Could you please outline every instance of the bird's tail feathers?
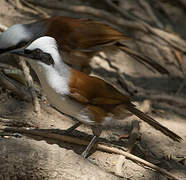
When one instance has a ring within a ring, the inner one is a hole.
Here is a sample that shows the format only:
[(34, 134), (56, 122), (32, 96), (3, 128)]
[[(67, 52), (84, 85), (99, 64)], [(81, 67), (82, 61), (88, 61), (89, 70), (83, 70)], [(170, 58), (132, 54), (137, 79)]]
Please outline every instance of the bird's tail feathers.
[(131, 112), (131, 113), (135, 115), (147, 123), (152, 126), (156, 129), (160, 131), (164, 134), (172, 139), (172, 140), (180, 142), (183, 139), (175, 133), (170, 130), (166, 127), (162, 125), (157, 121), (152, 118), (141, 111), (137, 109), (133, 106), (128, 106), (127, 110)]

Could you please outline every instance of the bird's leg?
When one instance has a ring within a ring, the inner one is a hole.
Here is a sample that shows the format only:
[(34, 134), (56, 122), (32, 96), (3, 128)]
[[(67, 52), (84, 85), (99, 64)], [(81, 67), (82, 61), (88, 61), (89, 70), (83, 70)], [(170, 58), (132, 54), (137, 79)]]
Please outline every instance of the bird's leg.
[(91, 128), (93, 132), (94, 135), (91, 141), (88, 145), (85, 150), (82, 154), (82, 157), (85, 158), (87, 157), (90, 151), (98, 139), (101, 134), (102, 130), (102, 128), (97, 126), (92, 126)]
[(94, 135), (91, 141), (88, 145), (83, 153), (81, 154), (83, 158), (86, 158), (88, 156), (89, 152), (94, 145), (98, 138), (98, 136)]
[(78, 122), (69, 128), (65, 130), (65, 133), (68, 134), (70, 133), (82, 124), (81, 122)]

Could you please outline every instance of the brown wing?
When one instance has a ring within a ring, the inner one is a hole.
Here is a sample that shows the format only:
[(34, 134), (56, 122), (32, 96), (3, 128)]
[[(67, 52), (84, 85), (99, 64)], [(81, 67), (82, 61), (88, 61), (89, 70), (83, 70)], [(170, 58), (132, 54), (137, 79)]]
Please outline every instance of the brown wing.
[(126, 103), (130, 103), (130, 101), (128, 97), (122, 94), (115, 88), (101, 79), (95, 77), (89, 76), (74, 69), (72, 69), (72, 73), (69, 86), (70, 86), (71, 97), (82, 103), (93, 105), (99, 105), (97, 106), (108, 105), (114, 105)]
[(96, 47), (108, 44), (122, 39), (124, 40), (129, 39), (121, 34), (121, 33), (107, 25), (98, 22), (93, 20), (83, 19), (78, 19), (67, 17), (57, 16), (46, 20), (46, 22), (48, 26), (48, 30), (47, 35), (54, 37), (58, 42), (59, 47), (66, 48), (68, 48), (66, 50), (86, 49), (90, 49)]
[[(168, 136), (175, 141), (176, 141), (180, 142), (182, 138), (170, 130), (166, 127), (165, 127), (155, 120), (149, 116), (137, 109), (135, 107), (130, 101), (128, 97), (122, 94), (113, 87), (104, 81), (98, 78), (89, 76), (76, 70), (72, 69), (72, 75), (70, 81), (70, 88), (71, 94), (70, 96), (75, 99), (81, 103), (83, 103), (87, 104), (86, 108), (94, 115), (94, 121), (98, 123), (100, 123), (104, 122), (104, 119), (108, 114), (110, 112), (114, 115), (120, 115), (122, 110), (127, 110), (152, 126), (156, 129), (160, 131), (167, 136)], [(126, 111), (125, 114), (126, 116)]]
[(109, 26), (94, 20), (82, 19), (78, 19), (67, 17), (60, 16), (56, 16), (42, 21), (48, 28), (46, 35), (53, 37), (56, 39), (60, 50), (67, 51), (67, 52), (78, 51), (86, 53), (86, 56), (92, 56), (90, 52), (100, 51), (103, 47), (108, 46), (115, 44), (118, 48), (126, 53), (144, 65), (148, 64), (149, 65), (161, 73), (165, 74), (169, 74), (166, 68), (165, 68), (159, 64), (153, 59), (140, 54), (118, 42), (124, 41), (128, 41), (129, 38), (116, 30)]

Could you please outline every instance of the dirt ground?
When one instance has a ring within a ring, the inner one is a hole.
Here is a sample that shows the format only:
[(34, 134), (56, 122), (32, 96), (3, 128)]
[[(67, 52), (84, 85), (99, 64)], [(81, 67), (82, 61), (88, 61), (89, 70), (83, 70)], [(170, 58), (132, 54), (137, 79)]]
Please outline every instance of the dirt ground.
[[(123, 159), (123, 156), (97, 151), (92, 154), (87, 160), (82, 160), (80, 155), (85, 147), (52, 140), (42, 139), (35, 137), (31, 137), (24, 135), (20, 135), (21, 137), (14, 137), (10, 136), (0, 137), (0, 167), (0, 180), (9, 179), (92, 179), (125, 179), (148, 180), (167, 179), (167, 177), (150, 169), (140, 165), (127, 159)], [(145, 122), (140, 123), (141, 138), (134, 149), (132, 153), (167, 170), (181, 179), (186, 179), (186, 116), (175, 112), (171, 109), (163, 108), (163, 102), (161, 107), (152, 106), (149, 114), (154, 118), (182, 137), (183, 141), (180, 143), (174, 142), (149, 126)], [(33, 111), (33, 107), (32, 103), (28, 103), (21, 100), (10, 92), (0, 86), (0, 128), (20, 126), (21, 127), (35, 127), (41, 129), (59, 129), (64, 130), (74, 124), (73, 120), (50, 107), (46, 99), (43, 95), (39, 96), (39, 100), (41, 105), (41, 115), (37, 116)], [(127, 77), (135, 83), (135, 85), (148, 91), (153, 91), (163, 93), (161, 86), (167, 86), (167, 93), (174, 94), (182, 79), (175, 77), (162, 77), (157, 73), (155, 74), (133, 61), (133, 60), (121, 52), (112, 57), (112, 63), (128, 76)], [(5, 0), (1, 0), (0, 5), (0, 23), (9, 26), (15, 23), (26, 23), (37, 17), (32, 17), (28, 14), (23, 14), (16, 9)], [(119, 144), (126, 147), (127, 140), (118, 140), (120, 135), (129, 133), (131, 120), (136, 117), (131, 118), (124, 120), (105, 128), (101, 136), (102, 141), (108, 140), (114, 142), (118, 141)], [(115, 69), (111, 68), (105, 60), (95, 57), (92, 63), (93, 73), (102, 77), (117, 85), (116, 80), (116, 73)], [(90, 139), (91, 131), (89, 127), (82, 125), (74, 132), (78, 135), (82, 135), (85, 139)], [(3, 55), (0, 58), (0, 62), (10, 61), (14, 58), (10, 55)], [(179, 97), (186, 98), (186, 91), (184, 88)], [(118, 164), (121, 160), (123, 163), (118, 171)], [(186, 112), (186, 106), (179, 111)], [(139, 105), (144, 102), (136, 102)], [(33, 175), (37, 173), (37, 178)], [(122, 59), (128, 59), (125, 61)]]

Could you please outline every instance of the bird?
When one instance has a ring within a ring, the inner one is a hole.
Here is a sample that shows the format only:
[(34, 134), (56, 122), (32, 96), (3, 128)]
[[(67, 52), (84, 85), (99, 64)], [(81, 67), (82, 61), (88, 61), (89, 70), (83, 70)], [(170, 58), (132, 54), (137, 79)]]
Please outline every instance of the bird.
[(124, 119), (131, 115), (135, 115), (153, 127), (172, 139), (172, 140), (180, 142), (182, 138), (157, 121), (136, 108), (134, 104), (131, 102), (130, 97), (122, 93), (110, 84), (100, 78), (86, 74), (71, 67), (64, 62), (59, 52), (56, 40), (53, 37), (45, 36), (37, 39), (30, 44), (30, 45), (23, 49), (11, 51), (12, 54), (26, 57), (26, 60), (31, 66), (36, 73), (40, 81), (42, 88), (45, 93), (50, 104), (60, 111), (77, 119), (78, 123), (66, 130), (70, 132), (82, 124), (82, 123), (90, 126), (94, 135), (91, 141), (82, 154), (85, 159), (89, 154), (89, 152), (97, 141), (102, 131), (102, 127), (116, 120)]
[(0, 35), (0, 54), (8, 52), (11, 50), (22, 48), (34, 41), (36, 39), (43, 36), (50, 36), (56, 39), (57, 42), (62, 55), (65, 62), (73, 67), (85, 72), (90, 73), (90, 67), (89, 65), (90, 61), (94, 55), (103, 50), (112, 49), (109, 47), (113, 47), (113, 53), (117, 49), (119, 49), (130, 55), (143, 64), (149, 65), (155, 69), (159, 72), (163, 74), (169, 74), (168, 70), (149, 57), (147, 57), (136, 52), (122, 43), (123, 42), (129, 42), (130, 40), (129, 36), (124, 35), (115, 29), (99, 21), (93, 20), (92, 19), (76, 18), (60, 16), (55, 16), (48, 18), (39, 20), (31, 23), (25, 24), (16, 24), (10, 27)]

